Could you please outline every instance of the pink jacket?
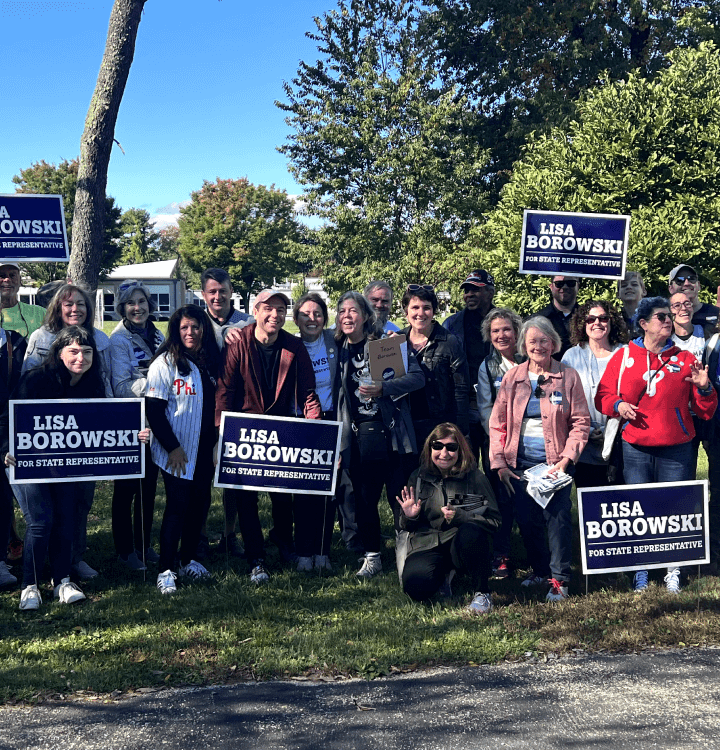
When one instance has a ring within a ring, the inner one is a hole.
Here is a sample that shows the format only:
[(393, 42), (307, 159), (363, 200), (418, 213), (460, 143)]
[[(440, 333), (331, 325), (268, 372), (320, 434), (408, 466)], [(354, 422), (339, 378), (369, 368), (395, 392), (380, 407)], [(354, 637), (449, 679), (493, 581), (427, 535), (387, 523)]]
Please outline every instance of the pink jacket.
[[(548, 379), (541, 387), (545, 395), (540, 401), (547, 460), (549, 464), (554, 464), (566, 456), (575, 463), (586, 445), (590, 429), (590, 416), (582, 383), (578, 374), (575, 370), (552, 359)], [(492, 469), (516, 468), (520, 434), (525, 409), (531, 395), (531, 387), (528, 374), (529, 362), (524, 362), (506, 373), (500, 386), (490, 419), (490, 461)], [(552, 393), (561, 395), (561, 404), (554, 405), (549, 397)]]

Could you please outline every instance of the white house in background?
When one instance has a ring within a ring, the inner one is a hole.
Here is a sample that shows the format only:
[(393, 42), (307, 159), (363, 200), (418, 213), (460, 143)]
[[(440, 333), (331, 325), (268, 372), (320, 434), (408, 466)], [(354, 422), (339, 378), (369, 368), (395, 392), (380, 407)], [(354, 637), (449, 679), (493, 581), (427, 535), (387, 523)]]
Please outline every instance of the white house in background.
[(186, 291), (185, 282), (178, 277), (178, 259), (120, 266), (113, 270), (99, 286), (98, 293), (102, 293), (103, 320), (119, 320), (120, 318), (115, 309), (115, 301), (118, 287), (124, 280), (135, 279), (142, 282), (148, 289), (156, 305), (155, 315), (156, 319), (167, 320), (176, 309), (186, 303)]
[[(99, 313), (102, 308), (103, 320), (118, 320), (119, 316), (114, 308), (118, 286), (126, 279), (134, 279), (144, 282), (156, 304), (155, 319), (168, 319), (176, 309), (184, 304), (196, 304), (204, 310), (206, 306), (199, 290), (186, 289), (184, 281), (178, 277), (178, 259), (120, 266), (113, 270), (99, 286), (96, 306)], [(292, 300), (294, 291), (299, 284), (297, 279), (274, 280), (272, 289), (284, 293)], [(316, 292), (327, 302), (328, 296), (323, 287), (321, 277), (305, 277), (304, 283), (307, 290)], [(243, 309), (240, 297), (235, 292), (232, 296), (236, 309)], [(250, 308), (252, 312), (256, 294), (250, 296)]]

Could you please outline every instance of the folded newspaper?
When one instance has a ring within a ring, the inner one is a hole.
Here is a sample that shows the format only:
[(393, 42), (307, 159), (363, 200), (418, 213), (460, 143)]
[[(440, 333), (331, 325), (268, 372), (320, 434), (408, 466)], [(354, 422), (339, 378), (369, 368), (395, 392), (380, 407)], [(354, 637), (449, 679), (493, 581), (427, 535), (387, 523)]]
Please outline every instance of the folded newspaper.
[(554, 493), (559, 489), (567, 485), (572, 481), (572, 477), (566, 473), (560, 470), (551, 471), (552, 467), (544, 463), (535, 466), (525, 471), (523, 476), (528, 482), (527, 491), (541, 507), (545, 508), (552, 498)]

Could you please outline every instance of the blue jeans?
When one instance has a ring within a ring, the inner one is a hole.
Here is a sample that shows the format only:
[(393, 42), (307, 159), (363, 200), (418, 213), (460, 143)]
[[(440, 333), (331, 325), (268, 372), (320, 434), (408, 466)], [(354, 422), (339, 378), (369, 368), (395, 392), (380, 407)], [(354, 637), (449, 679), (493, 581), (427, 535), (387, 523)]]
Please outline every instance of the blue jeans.
[(626, 484), (643, 484), (659, 482), (674, 482), (687, 481), (695, 479), (695, 466), (696, 450), (692, 442), (684, 443), (680, 445), (659, 447), (634, 446), (622, 440), (624, 468), (624, 480)]
[[(525, 490), (527, 482), (510, 479), (515, 493), (513, 497), (516, 519), (527, 552), (528, 560), (536, 576), (550, 578), (567, 583), (571, 576), (572, 550), (572, 535), (571, 496), (572, 482), (556, 492), (546, 508), (541, 508)], [(513, 470), (515, 474), (522, 475), (523, 468)], [(573, 474), (573, 467), (569, 466), (567, 473)]]
[(38, 584), (37, 576), (42, 571), (46, 556), (50, 558), (51, 574), (56, 586), (62, 579), (70, 576), (73, 540), (76, 520), (76, 509), (79, 503), (88, 494), (86, 485), (95, 483), (76, 482), (78, 483), (47, 483), (11, 485), (25, 518), (26, 524), (23, 559), (23, 586)]

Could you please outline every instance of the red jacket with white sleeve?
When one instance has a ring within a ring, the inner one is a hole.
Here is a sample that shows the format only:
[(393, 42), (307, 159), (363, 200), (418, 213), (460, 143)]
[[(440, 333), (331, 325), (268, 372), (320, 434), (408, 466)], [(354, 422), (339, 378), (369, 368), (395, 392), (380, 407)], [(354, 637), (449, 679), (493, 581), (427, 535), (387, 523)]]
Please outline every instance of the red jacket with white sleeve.
[(597, 409), (608, 416), (618, 417), (617, 407), (622, 400), (636, 407), (636, 419), (625, 423), (622, 428), (623, 439), (632, 445), (650, 447), (665, 447), (687, 443), (695, 437), (691, 409), (700, 419), (709, 420), (717, 409), (717, 396), (712, 386), (709, 393), (703, 393), (685, 378), (691, 377), (691, 365), (697, 360), (691, 352), (683, 351), (669, 342), (659, 355), (644, 348), (642, 337), (628, 344), (628, 352), (624, 362), (625, 347), (618, 350), (609, 362), (598, 386), (595, 403)]

